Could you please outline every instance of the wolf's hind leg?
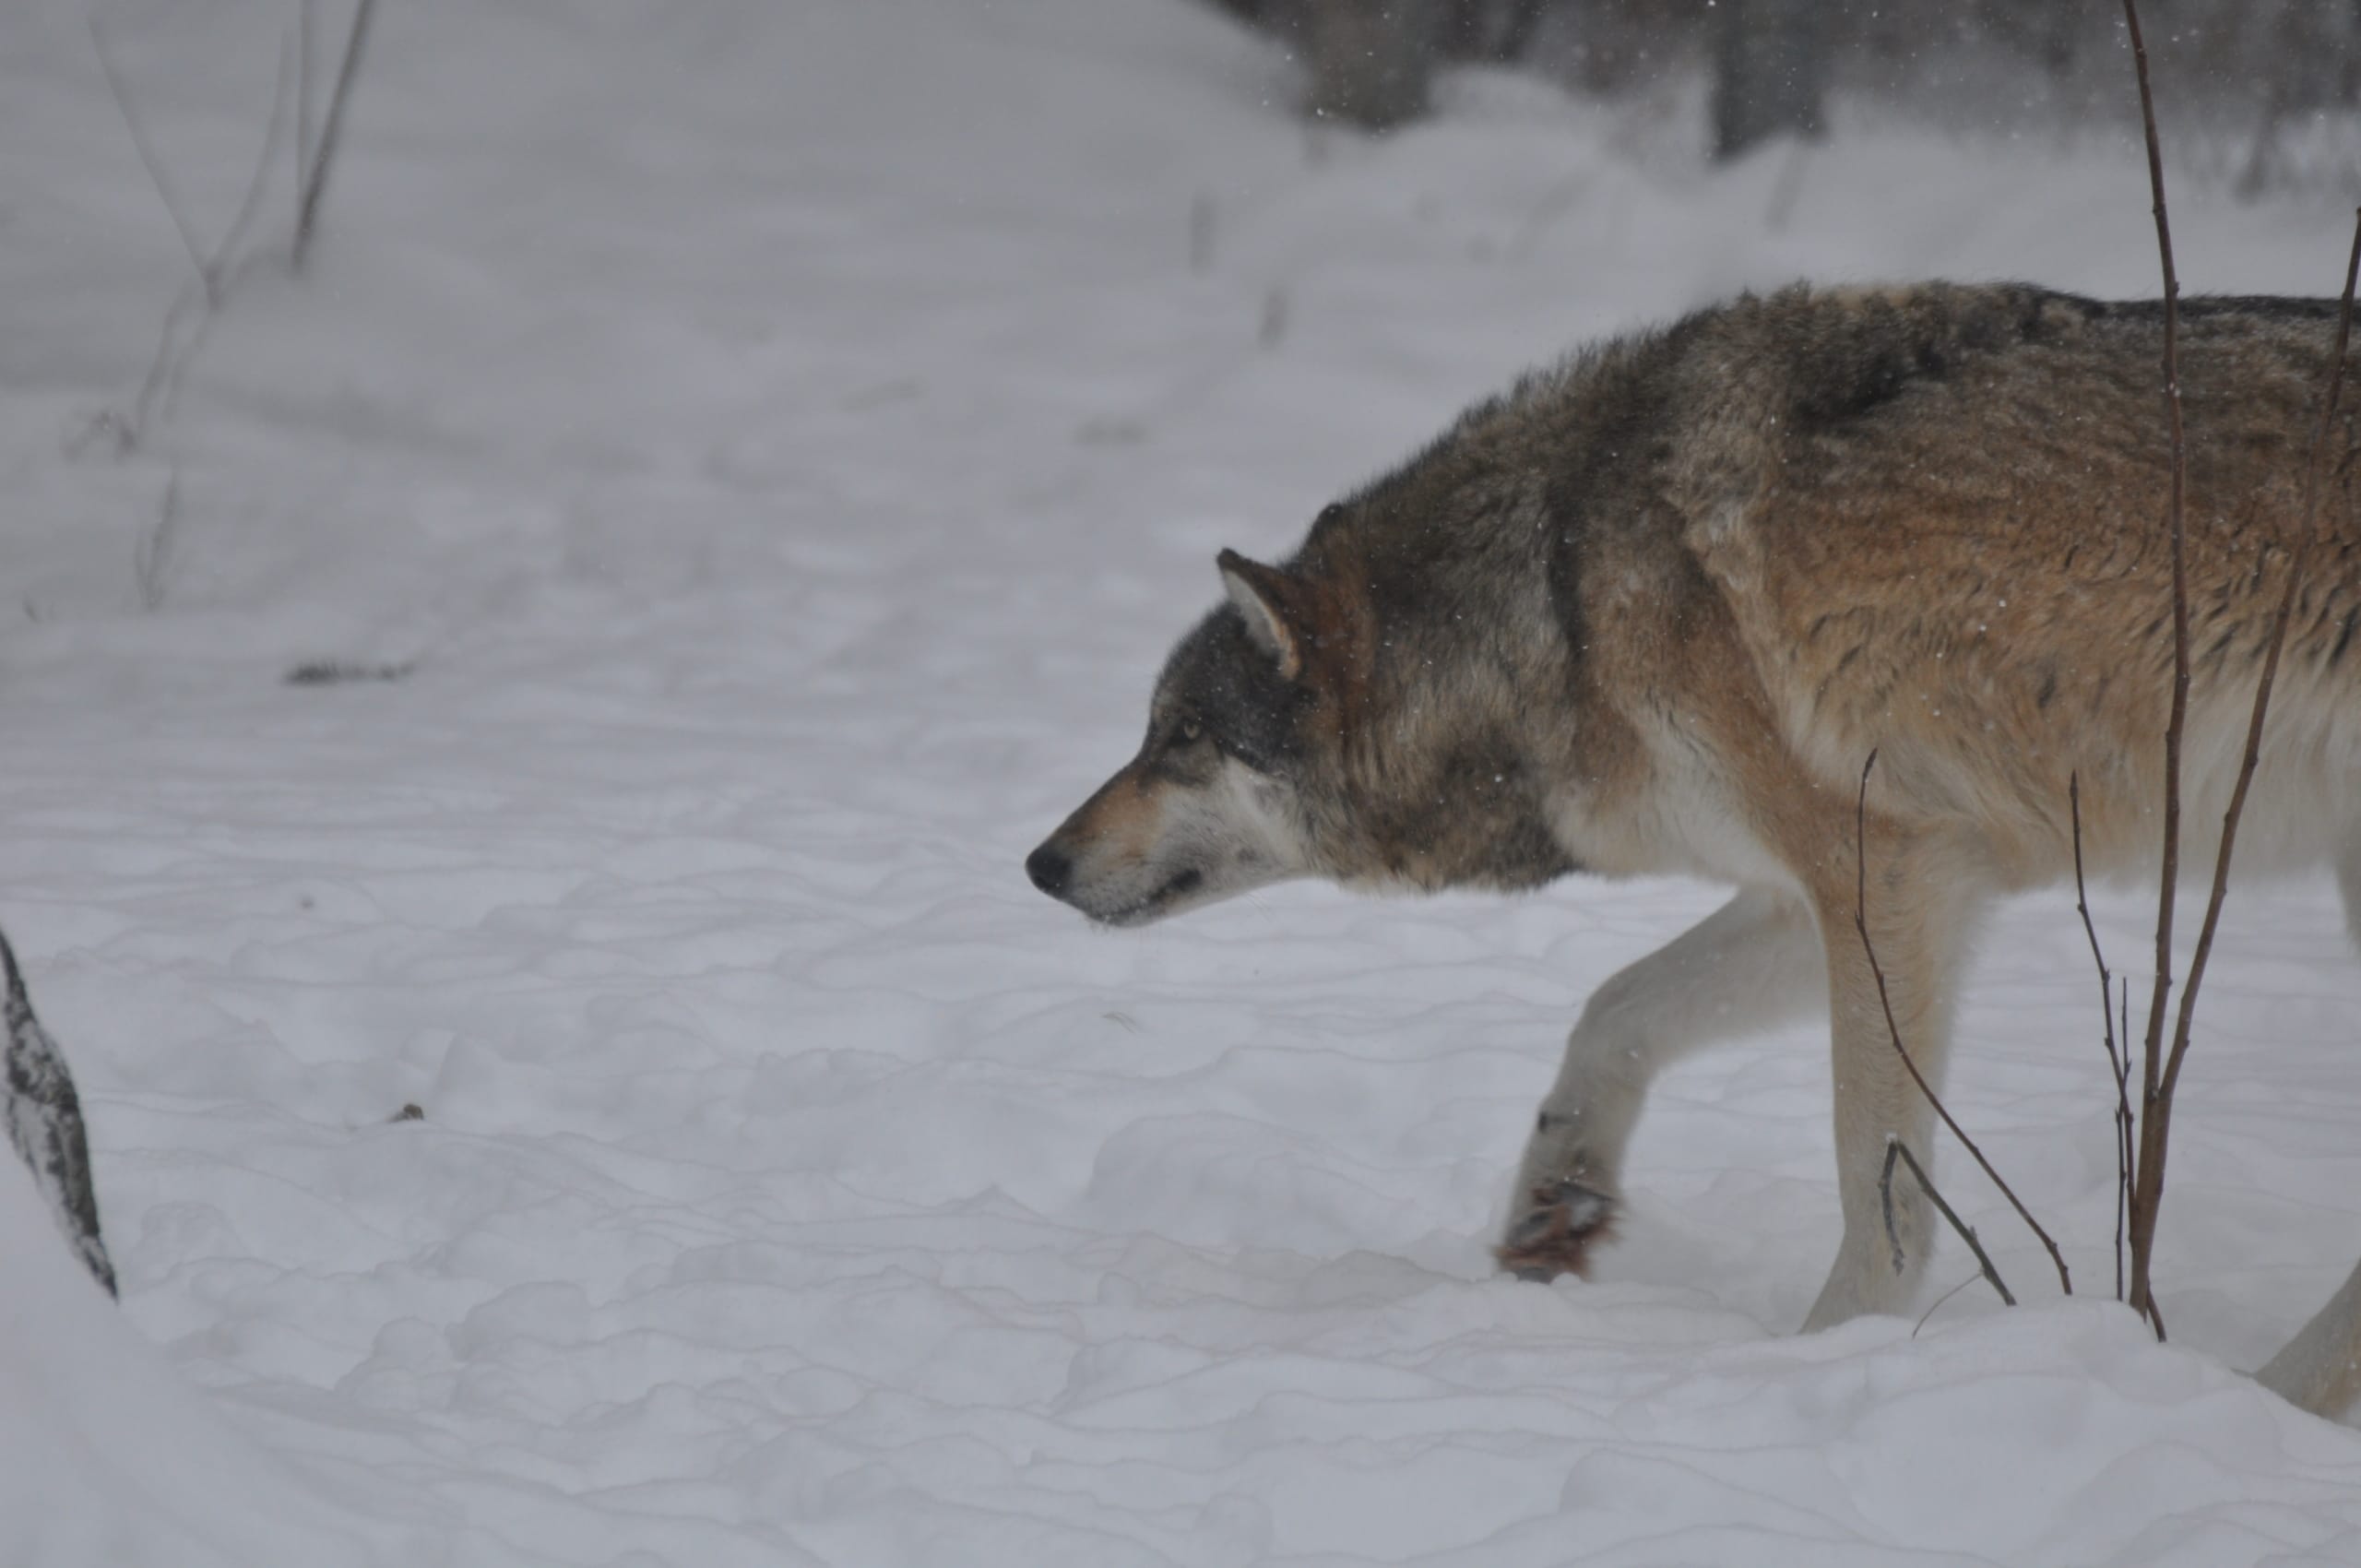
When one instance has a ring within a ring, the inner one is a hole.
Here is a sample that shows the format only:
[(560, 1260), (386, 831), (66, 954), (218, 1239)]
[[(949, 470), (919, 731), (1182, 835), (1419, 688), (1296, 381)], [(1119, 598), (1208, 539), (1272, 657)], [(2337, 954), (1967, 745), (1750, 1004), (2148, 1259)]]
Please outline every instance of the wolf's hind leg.
[(2361, 1399), (2361, 1264), (2355, 1270), (2336, 1294), (2272, 1360), (2255, 1374), (2258, 1381), (2298, 1407), (2332, 1420), (2352, 1411)]
[[(2331, 1420), (2349, 1413), (2361, 1399), (2361, 1264), (2334, 1296), (2257, 1375), (2258, 1381), (2301, 1408)], [(2350, 930), (2357, 946), (2361, 946), (2361, 828), (2349, 830), (2337, 871)]]
[(2348, 930), (2357, 949), (2361, 949), (2361, 822), (2347, 827), (2337, 868), (2339, 885), (2346, 915)]
[(1614, 1218), (1625, 1150), (1651, 1080), (1660, 1069), (1704, 1046), (1787, 1024), (1825, 1005), (1827, 971), (1813, 918), (1800, 900), (1771, 890), (1749, 889), (1669, 944), (1614, 974), (1593, 993), (1570, 1038), (1560, 1075), (1542, 1104), (1518, 1172), (1510, 1220), (1498, 1253), (1504, 1269), (1541, 1281), (1583, 1268), (1585, 1251)]

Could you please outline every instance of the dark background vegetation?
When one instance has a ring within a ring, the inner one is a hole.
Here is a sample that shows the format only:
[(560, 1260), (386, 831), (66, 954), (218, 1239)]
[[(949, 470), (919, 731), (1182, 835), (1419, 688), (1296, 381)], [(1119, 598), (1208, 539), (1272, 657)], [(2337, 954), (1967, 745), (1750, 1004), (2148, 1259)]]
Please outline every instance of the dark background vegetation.
[[(1821, 135), (1833, 98), (1929, 117), (1965, 130), (2070, 129), (2086, 125), (2136, 126), (2118, 0), (1899, 0), (1880, 4), (1790, 0), (1205, 0), (1285, 40), (1304, 65), (1307, 110), (1377, 129), (1403, 125), (1427, 113), (1437, 70), (1459, 62), (1519, 66), (1605, 98), (1632, 97), (1684, 80), (1703, 80), (1713, 155), (1732, 159), (1779, 135)], [(2278, 184), (2355, 182), (2361, 148), (2349, 123), (2361, 94), (2361, 0), (2150, 0), (2142, 8), (2161, 97), (2173, 106), (2181, 159), (2252, 194)]]

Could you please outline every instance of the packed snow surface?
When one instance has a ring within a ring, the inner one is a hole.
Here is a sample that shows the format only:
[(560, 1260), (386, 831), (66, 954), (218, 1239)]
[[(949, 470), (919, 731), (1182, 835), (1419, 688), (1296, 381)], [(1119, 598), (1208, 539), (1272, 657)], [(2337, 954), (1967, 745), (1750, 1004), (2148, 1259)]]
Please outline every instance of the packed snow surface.
[[(1988, 937), (1964, 1016), (1951, 1105), (2069, 1247), (2078, 1300), (1964, 1159), (1943, 1169), (2026, 1308), (1968, 1289), (1933, 1315), (1792, 1338), (1836, 1241), (1824, 1045), (1802, 1028), (1689, 1063), (1662, 1081), (1632, 1151), (1626, 1234), (1587, 1284), (1514, 1284), (1489, 1265), (1509, 1172), (1572, 1015), (1596, 981), (1714, 907), (1710, 888), (1572, 883), (1532, 898), (1379, 902), (1294, 886), (1133, 933), (1098, 932), (1025, 885), (1022, 854), (1132, 748), (1163, 647), (1215, 598), (1217, 546), (1283, 554), (1323, 501), (1400, 457), (1465, 402), (1582, 340), (1787, 278), (2022, 277), (2120, 297), (2156, 291), (2144, 180), (2129, 144), (1992, 132), (1958, 144), (1854, 113), (1829, 146), (1707, 172), (1689, 101), (1608, 111), (1500, 75), (1451, 78), (1439, 121), (1379, 143), (1293, 122), (1285, 69), (1260, 43), (1184, 0), (411, 0), (382, 7), (310, 269), (284, 266), (292, 172), (273, 171), (255, 250), (169, 404), (125, 453), (98, 417), (131, 410), (187, 260), (105, 88), (77, 0), (19, 0), (0, 28), (0, 914), (81, 1083), (123, 1306), (109, 1312), (20, 1182), (0, 1182), (0, 1561), (11, 1564), (840, 1564), (868, 1568), (1303, 1564), (2361, 1563), (2361, 1435), (2297, 1414), (2244, 1381), (2361, 1253), (2361, 982), (2324, 878), (2238, 894), (2186, 1079), (2161, 1267), (2170, 1348), (2112, 1304), (2112, 1109), (2088, 962), (2066, 893), (2013, 905)], [(204, 245), (219, 244), (259, 145), (291, 4), (106, 0), (106, 38)], [(2331, 198), (2245, 206), (2192, 186), (2175, 212), (2191, 289), (2333, 292), (2347, 213)], [(2103, 902), (2110, 954), (2144, 992), (2143, 899)], [(409, 669), (404, 680), (288, 685), (311, 660)]]

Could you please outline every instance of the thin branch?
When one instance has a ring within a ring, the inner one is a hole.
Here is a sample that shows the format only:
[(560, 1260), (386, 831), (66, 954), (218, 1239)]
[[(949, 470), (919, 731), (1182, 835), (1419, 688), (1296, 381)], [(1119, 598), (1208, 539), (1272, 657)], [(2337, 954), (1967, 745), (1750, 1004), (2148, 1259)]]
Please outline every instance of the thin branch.
[(1911, 1337), (1915, 1339), (1938, 1311), (1982, 1277), (1979, 1273), (1972, 1273), (1937, 1300), (1914, 1324)]
[(217, 302), (218, 283), (208, 264), (203, 247), (184, 205), (148, 135), (146, 126), (113, 59), (100, 18), (93, 14), (88, 24), (104, 78), (127, 127), (134, 146), (183, 242), (190, 260), (209, 301)]
[[(156, 389), (152, 417), (160, 421), (170, 416), (186, 374), (222, 314), (208, 308), (201, 312), (175, 353), (158, 366), (162, 374)], [(249, 255), (227, 272), (223, 291), (224, 303), (233, 297), (242, 279), (263, 257)], [(140, 429), (144, 431), (149, 414), (143, 410)], [(147, 407), (147, 398), (143, 396), (143, 410)]]
[(1904, 1045), (1892, 1004), (1887, 981), (1874, 950), (1866, 918), (1866, 793), (1878, 754), (1873, 749), (1865, 763), (1857, 801), (1857, 903), (1855, 925), (1874, 980), (1893, 1049), (1928, 1103), (2047, 1250), (2059, 1276), (2062, 1293), (2071, 1296), (2070, 1276), (2061, 1250), (1952, 1116), (1921, 1072)]
[[(235, 258), (261, 207), (268, 169), (283, 134), (291, 76), (289, 42), (283, 36), (279, 69), (272, 107), (255, 171), (236, 216), (213, 254), (197, 267), (198, 279), (178, 291), (163, 320), (154, 358), (126, 417), (109, 411), (93, 421), (83, 441), (107, 436), (117, 455), (136, 449), (172, 402), (185, 370), (207, 336), (217, 310), (225, 304), (254, 257)], [(184, 330), (184, 321), (195, 310), (196, 325)]]
[(269, 171), (285, 130), (288, 110), (293, 88), (295, 43), (291, 34), (282, 34), (280, 55), (271, 107), (255, 169), (235, 217), (208, 265), (208, 275), (219, 284), (226, 267), (238, 251), (262, 206)]
[(152, 613), (161, 608), (169, 588), (180, 516), (181, 472), (176, 465), (172, 472), (155, 525), (136, 542), (134, 552), (135, 579), (143, 610)]
[(2172, 941), (2178, 876), (2181, 759), (2190, 680), (2189, 609), (2186, 576), (2186, 436), (2178, 367), (2178, 283), (2172, 251), (2163, 169), (2147, 54), (2134, 0), (2123, 3), (2135, 63), (2164, 287), (2164, 371), (2170, 445), (2169, 528), (2174, 645), (2174, 675), (2165, 744), (2164, 816), (2153, 987), (2144, 1039), (2142, 1137), (2131, 1211), (2131, 1277), (2129, 1301), (2135, 1311), (2148, 1314), (2152, 1294), (2149, 1267), (2163, 1172), (2163, 1137), (2168, 1117), (2155, 1115), (2162, 1076), (2165, 1020), (2172, 985)]
[(313, 160), (313, 144), (314, 133), (312, 82), (314, 55), (313, 42), (317, 0), (300, 0), (297, 12), (296, 28), (298, 63), (294, 160), (295, 199), (299, 211)]
[(153, 408), (164, 388), (181, 346), (180, 335), (183, 317), (192, 308), (204, 308), (206, 293), (196, 284), (183, 286), (168, 310), (161, 327), (156, 355), (133, 403), (131, 413), (119, 428), (118, 451), (136, 449), (150, 427)]
[(2087, 899), (2082, 825), (2079, 807), (2079, 773), (2070, 773), (2070, 806), (2077, 905), (2097, 972), (2101, 993), (2103, 1041), (2118, 1099), (2116, 1125), (2118, 1165), (2118, 1211), (2116, 1257), (2116, 1297), (2120, 1301), (2124, 1296), (2123, 1224), (2131, 1185), (2130, 1110), (2128, 1094), (2128, 1063), (2118, 1045), (2111, 1003), (2112, 976), (2105, 959)]
[(1919, 1163), (1898, 1136), (1889, 1136), (1880, 1185), (1884, 1221), (1897, 1273), (1903, 1265), (1904, 1252), (1896, 1230), (1892, 1199), (1892, 1177), (1897, 1158), (1907, 1165), (1922, 1190), (1966, 1243), (1979, 1264), (1984, 1277), (1989, 1281), (2008, 1307), (2017, 1304), (1971, 1227), (1966, 1226), (1937, 1190)]
[(317, 225), (318, 216), (350, 95), (362, 58), (375, 0), (358, 0), (353, 24), (316, 148), (306, 174), (291, 258), (293, 269), (302, 271)]
[[(176, 350), (160, 358), (143, 389), (135, 422), (135, 432), (145, 434), (149, 417), (168, 417), (187, 371), (208, 337), (217, 319), (258, 256), (236, 255), (262, 206), (269, 168), (284, 137), (291, 97), (292, 46), (291, 39), (283, 34), (280, 64), (272, 106), (256, 161), (243, 204), (210, 264), (213, 276), (219, 280), (219, 297), (196, 321)], [(165, 348), (170, 349), (172, 322), (168, 316)]]
[[(2133, 1193), (2135, 1156), (2135, 1121), (2128, 1088), (2130, 1064), (2127, 1057), (2113, 1063), (2118, 1098), (2117, 1124), (2118, 1171), (2115, 1247), (2118, 1267), (2117, 1300), (2125, 1300), (2124, 1258), (2129, 1210)], [(2117, 1038), (2128, 1044), (2130, 1037), (2129, 1014), (2130, 977), (2123, 977), (2118, 983), (2119, 1022)]]
[[(212, 256), (200, 265), (199, 272), (207, 286), (201, 292), (184, 288), (175, 298), (161, 327), (156, 355), (134, 401), (130, 416), (118, 426), (117, 449), (136, 449), (176, 394), (182, 376), (209, 331), (214, 313), (225, 304), (243, 274), (244, 262), (233, 269), (231, 260), (259, 211), (269, 165), (283, 137), (290, 89), (291, 44), (282, 35), (281, 58), (273, 103), (255, 170), (239, 211)], [(183, 335), (183, 322), (189, 310), (204, 305), (195, 327)]]

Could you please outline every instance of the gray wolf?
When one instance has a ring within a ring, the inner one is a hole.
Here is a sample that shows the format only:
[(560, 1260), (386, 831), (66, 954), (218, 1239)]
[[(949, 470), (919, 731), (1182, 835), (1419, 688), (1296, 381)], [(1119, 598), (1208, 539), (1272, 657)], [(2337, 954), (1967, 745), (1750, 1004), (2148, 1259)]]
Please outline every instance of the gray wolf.
[[(1880, 756), (1865, 831), (1868, 919), (1902, 1037), (1938, 1083), (1965, 953), (1996, 896), (2056, 883), (2072, 865), (2069, 779), (2080, 778), (2084, 856), (2099, 875), (2153, 876), (2172, 659), (2159, 304), (2103, 303), (2023, 285), (1924, 285), (1750, 296), (1581, 353), (1476, 408), (1407, 464), (1323, 510), (1284, 565), (1220, 554), (1225, 600), (1178, 644), (1156, 685), (1142, 748), (1027, 859), (1034, 883), (1102, 923), (1135, 925), (1285, 878), (1318, 876), (1369, 889), (1534, 888), (1568, 874), (1683, 873), (1732, 885), (1727, 907), (1605, 982), (1586, 1004), (1525, 1148), (1500, 1258), (1537, 1278), (1575, 1270), (1617, 1216), (1626, 1146), (1652, 1075), (1697, 1047), (1827, 1010), (1843, 1241), (1805, 1328), (1907, 1305), (1933, 1240), (1924, 1198), (1897, 1191), (1901, 1266), (1886, 1241), (1877, 1186), (1889, 1138), (1929, 1153), (1930, 1111), (1897, 1056), (1857, 936), (1856, 797), (1866, 758)], [(2209, 872), (2272, 613), (2283, 589), (2337, 310), (2332, 301), (2190, 299), (2181, 316), (2193, 674), (2185, 761), (2184, 864)], [(2292, 626), (2238, 855), (2248, 872), (2331, 864), (2361, 932), (2361, 516), (2333, 484)], [(2361, 1393), (2361, 1272), (2261, 1375), (2314, 1410), (2341, 1409)]]

